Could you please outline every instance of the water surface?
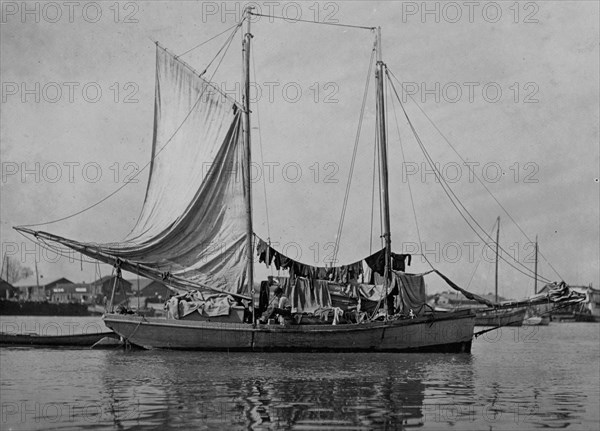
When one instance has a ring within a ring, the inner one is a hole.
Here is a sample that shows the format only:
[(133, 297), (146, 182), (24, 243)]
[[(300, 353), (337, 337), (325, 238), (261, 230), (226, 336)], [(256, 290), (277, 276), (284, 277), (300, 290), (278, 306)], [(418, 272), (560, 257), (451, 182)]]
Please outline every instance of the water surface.
[[(0, 348), (0, 429), (124, 429), (134, 427), (169, 429), (312, 429), (431, 429), (516, 430), (541, 428), (598, 429), (600, 396), (600, 325), (585, 323), (554, 323), (547, 327), (504, 328), (474, 340), (472, 354), (334, 354), (222, 353), (24, 348)], [(86, 324), (88, 333), (98, 318), (56, 318), (3, 316), (0, 320), (4, 330), (11, 323), (33, 325), (36, 319), (49, 331), (48, 322), (83, 329)]]

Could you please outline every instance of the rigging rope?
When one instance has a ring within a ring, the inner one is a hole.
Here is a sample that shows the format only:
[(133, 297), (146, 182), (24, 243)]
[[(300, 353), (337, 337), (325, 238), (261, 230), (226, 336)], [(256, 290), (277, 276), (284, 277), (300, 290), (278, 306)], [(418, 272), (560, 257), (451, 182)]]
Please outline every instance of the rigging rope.
[(376, 43), (374, 43), (371, 54), (367, 76), (359, 118), (358, 126), (356, 134), (351, 162), (350, 169), (343, 202), (339, 225), (338, 226), (333, 254), (332, 264), (336, 263), (339, 249), (345, 216), (353, 174), (358, 146), (360, 140), (360, 136), (364, 115), (369, 86), (373, 63), (376, 51)]
[[(175, 56), (175, 58), (179, 58), (204, 45), (222, 35), (235, 27), (240, 25), (240, 23), (237, 23), (222, 32), (207, 40), (195, 46), (181, 54), (177, 56)], [(243, 22), (243, 21), (244, 20), (240, 21)]]
[(371, 208), (370, 235), (369, 248), (369, 255), (373, 254), (372, 253), (373, 231), (374, 223), (374, 211), (375, 189), (375, 181), (378, 176), (376, 174), (377, 170), (378, 150), (377, 140), (378, 132), (377, 128), (374, 128), (375, 135), (374, 140), (375, 143), (373, 151), (373, 176), (372, 185)]
[(376, 27), (361, 26), (355, 25), (335, 23), (323, 22), (317, 21), (305, 20), (298, 18), (292, 18), (280, 16), (263, 14), (257, 13), (250, 11), (249, 14), (255, 16), (265, 17), (277, 19), (284, 20), (289, 23), (300, 22), (314, 24), (326, 25), (342, 27), (362, 29), (371, 30), (371, 31), (376, 29)]
[[(478, 267), (481, 262), (482, 258), (482, 256), (480, 256), (472, 273), (466, 288), (467, 289), (469, 288)], [(498, 219), (496, 219), (494, 223), (494, 224), (490, 230), (490, 234), (489, 235), (495, 230)]]
[[(468, 164), (465, 160), (433, 121), (409, 93), (409, 96), (413, 102), (430, 123), (454, 152), (468, 168), (469, 170), (500, 207), (503, 211), (516, 226), (529, 242), (533, 242), (504, 206), (500, 202), (492, 192), (488, 188), (485, 184), (472, 168), (471, 164)], [(538, 252), (544, 260), (562, 281), (563, 278), (542, 253), (538, 250)], [(403, 89), (403, 85), (397, 77), (388, 69), (389, 74), (399, 83)]]
[[(487, 242), (475, 228), (471, 224), (463, 213), (464, 211), (484, 234), (490, 239), (492, 243), (496, 243), (493, 240), (470, 213), (458, 198), (451, 188), (440, 173), (431, 157), (422, 142), (407, 113), (391, 80), (388, 74), (388, 78), (409, 125), (415, 137), (418, 144), (426, 158), (441, 186), (453, 205), (467, 224), (482, 241), (487, 244)], [(498, 256), (516, 270), (529, 277), (533, 277), (532, 275), (527, 273), (515, 266), (500, 254)], [(505, 249), (498, 245), (501, 250), (512, 258), (515, 262), (523, 267), (526, 271), (533, 272), (532, 270), (524, 265), (509, 254)], [(463, 210), (458, 209), (457, 202)]]
[[(267, 195), (266, 180), (263, 170), (265, 165), (264, 162), (264, 156), (262, 142), (262, 136), (260, 120), (259, 107), (259, 100), (258, 97), (255, 104), (256, 108), (256, 113), (258, 129), (258, 138), (260, 153), (261, 161), (261, 165), (260, 170), (263, 180), (263, 186), (265, 205), (266, 220), (267, 230), (267, 241), (270, 248), (270, 241), (271, 237), (270, 232), (269, 211)], [(254, 54), (255, 49), (251, 50), (253, 70), (255, 82), (257, 81)]]
[[(407, 176), (407, 181), (412, 209), (416, 228), (417, 235), (419, 243), (419, 247), (421, 247), (422, 241), (419, 228), (417, 215), (416, 214), (416, 209), (413, 197), (412, 189), (409, 176)], [(398, 120), (395, 105), (392, 98), (392, 103), (391, 103), (393, 111), (399, 143), (400, 148), (403, 162), (404, 166), (406, 166), (406, 160), (401, 138), (400, 129), (398, 124)]]
[[(60, 222), (77, 216), (99, 205), (113, 196), (135, 180), (139, 174), (152, 164), (154, 160), (166, 147), (172, 140), (190, 116), (202, 98), (207, 87), (206, 85), (198, 98), (184, 119), (164, 145), (154, 154), (152, 158), (125, 183), (95, 203), (81, 210), (66, 216), (47, 222), (33, 224), (21, 225), (21, 227), (34, 227), (52, 224)], [(211, 82), (230, 46), (234, 36), (237, 32), (243, 22), (243, 20), (235, 26), (235, 30), (225, 43), (219, 52), (220, 53), (226, 45), (226, 49), (222, 57), (210, 78), (207, 82)], [(210, 62), (212, 63), (216, 57)], [(186, 65), (188, 67), (193, 70), (191, 67)]]

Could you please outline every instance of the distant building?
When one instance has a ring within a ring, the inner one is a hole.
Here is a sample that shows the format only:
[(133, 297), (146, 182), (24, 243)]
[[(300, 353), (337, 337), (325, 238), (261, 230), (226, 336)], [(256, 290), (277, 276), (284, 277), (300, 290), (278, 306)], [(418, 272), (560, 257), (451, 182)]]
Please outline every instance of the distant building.
[[(165, 301), (173, 293), (164, 283), (157, 281), (144, 278), (139, 278), (139, 296), (150, 299), (155, 299), (158, 301)], [(127, 280), (132, 284), (132, 296), (138, 296), (138, 279), (131, 279)]]
[[(76, 284), (70, 283), (62, 283), (56, 284), (51, 288), (49, 297), (52, 302), (69, 303), (82, 303), (103, 305), (110, 300), (116, 276), (106, 276), (89, 283), (80, 283)], [(115, 287), (114, 304), (118, 304), (126, 300), (131, 292), (131, 283), (123, 279), (119, 279), (118, 283)]]
[(14, 297), (16, 291), (15, 287), (6, 281), (4, 279), (0, 278), (0, 299), (10, 299)]
[(115, 287), (115, 282), (116, 276), (105, 276), (91, 283), (95, 290), (95, 304), (104, 304), (105, 300), (110, 302), (114, 286), (115, 290), (113, 302), (114, 305), (118, 304), (126, 300), (130, 295), (132, 291), (132, 284), (130, 281), (120, 278), (117, 285)]
[(96, 288), (90, 284), (80, 283), (78, 284), (59, 284), (52, 288), (51, 293), (51, 302), (68, 303), (74, 303), (72, 302), (90, 304), (94, 303), (96, 296)]
[(73, 284), (71, 281), (63, 277), (44, 284), (37, 284), (37, 280), (35, 276), (32, 276), (15, 283), (16, 292), (15, 297), (20, 300), (37, 301), (41, 301), (41, 302), (50, 300), (52, 296), (52, 289), (60, 284), (66, 285), (67, 284)]

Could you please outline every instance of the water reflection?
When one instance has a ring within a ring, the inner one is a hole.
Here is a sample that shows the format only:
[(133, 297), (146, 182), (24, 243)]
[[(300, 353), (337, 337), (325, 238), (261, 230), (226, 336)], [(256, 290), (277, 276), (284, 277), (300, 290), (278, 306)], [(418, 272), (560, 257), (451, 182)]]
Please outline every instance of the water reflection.
[(475, 342), (472, 355), (394, 354), (245, 354), (151, 351), (0, 348), (0, 398), (2, 410), (0, 429), (127, 429), (138, 426), (166, 429), (325, 429), (474, 429), (513, 430), (543, 428), (596, 429), (600, 419), (597, 407), (600, 403), (600, 336), (596, 326), (563, 324), (541, 328), (533, 338), (508, 330), (492, 341)]
[[(102, 378), (105, 392), (117, 406), (119, 400), (138, 400), (139, 405), (135, 417), (127, 417), (133, 408), (126, 408), (115, 416), (115, 425), (136, 423), (164, 428), (182, 425), (204, 428), (299, 429), (374, 429), (408, 429), (422, 426), (427, 415), (437, 415), (442, 403), (455, 404), (457, 395), (467, 402), (473, 399), (472, 359), (470, 355), (330, 354), (258, 354), (205, 353), (156, 351), (144, 352), (115, 353), (108, 356)], [(424, 406), (425, 394), (434, 404)], [(135, 364), (144, 363), (143, 369)]]

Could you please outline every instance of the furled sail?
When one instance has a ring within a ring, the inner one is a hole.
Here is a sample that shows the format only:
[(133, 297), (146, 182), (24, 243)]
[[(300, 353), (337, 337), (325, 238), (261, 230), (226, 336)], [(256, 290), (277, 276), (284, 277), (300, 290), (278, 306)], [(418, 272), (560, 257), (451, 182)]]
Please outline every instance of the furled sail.
[(237, 104), (201, 77), (192, 69), (157, 44), (154, 133), (150, 174), (143, 207), (138, 222), (123, 242), (106, 244), (90, 244), (63, 239), (63, 244), (108, 263), (114, 263), (117, 258), (127, 262), (124, 269), (143, 266), (144, 275), (155, 276), (163, 274), (166, 280), (170, 277), (232, 293), (244, 293), (245, 287), (247, 256), (246, 222), (244, 183), (249, 176), (244, 167), (245, 149), (243, 140), (241, 111)]

